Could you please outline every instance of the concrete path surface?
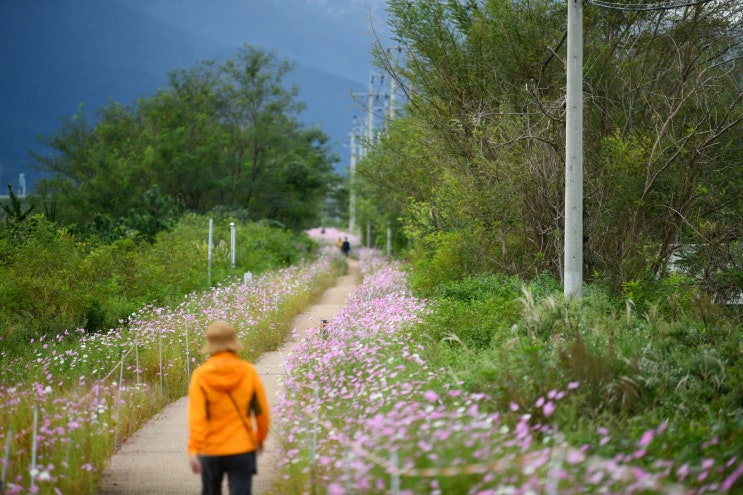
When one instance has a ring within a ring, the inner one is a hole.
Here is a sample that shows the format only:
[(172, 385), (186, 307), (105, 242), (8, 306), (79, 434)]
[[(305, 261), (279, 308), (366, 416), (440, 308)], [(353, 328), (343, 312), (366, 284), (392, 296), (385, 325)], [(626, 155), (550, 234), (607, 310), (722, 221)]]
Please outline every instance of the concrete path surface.
[[(116, 495), (173, 494), (184, 495), (200, 493), (200, 477), (190, 471), (186, 451), (188, 433), (187, 428), (187, 396), (168, 406), (138, 431), (115, 453), (103, 474), (99, 495)], [(297, 336), (294, 340), (287, 341), (279, 350), (266, 353), (255, 363), (265, 387), (270, 405), (275, 401), (281, 385), (281, 377), (284, 373), (282, 358), (290, 352), (308, 328), (317, 328), (321, 319), (332, 319), (343, 305), (348, 295), (357, 287), (359, 280), (358, 263), (349, 258), (349, 273), (338, 279), (336, 285), (326, 291), (317, 303), (296, 317), (293, 323)], [(258, 460), (258, 475), (254, 478), (253, 495), (267, 494), (278, 474), (271, 468), (278, 463), (277, 442), (270, 432), (263, 453)], [(228, 493), (225, 483), (224, 494)]]

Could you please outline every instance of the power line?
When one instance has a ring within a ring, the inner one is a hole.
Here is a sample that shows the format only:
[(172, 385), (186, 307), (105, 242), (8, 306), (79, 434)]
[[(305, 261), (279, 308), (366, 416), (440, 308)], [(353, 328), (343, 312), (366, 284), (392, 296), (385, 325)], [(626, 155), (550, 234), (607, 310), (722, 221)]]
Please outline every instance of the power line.
[(668, 2), (645, 4), (633, 4), (611, 3), (600, 0), (585, 0), (586, 3), (599, 7), (608, 9), (639, 12), (642, 11), (657, 11), (668, 10), (693, 6), (707, 3), (714, 0), (681, 0)]

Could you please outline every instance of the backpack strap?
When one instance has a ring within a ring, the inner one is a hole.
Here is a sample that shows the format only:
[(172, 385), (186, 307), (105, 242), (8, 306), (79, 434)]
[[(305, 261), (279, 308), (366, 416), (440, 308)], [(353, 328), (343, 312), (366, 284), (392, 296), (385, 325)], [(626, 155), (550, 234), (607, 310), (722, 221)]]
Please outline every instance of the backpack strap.
[(207, 421), (211, 420), (210, 419), (209, 402), (208, 395), (206, 391), (202, 385), (200, 385), (200, 387), (204, 396), (205, 402), (204, 406), (205, 410), (205, 413)]
[[(250, 437), (253, 444), (258, 448), (259, 446), (254, 437), (252, 429), (251, 429), (243, 416), (240, 412), (239, 408), (235, 400), (230, 391), (227, 391), (227, 394), (231, 401), (237, 413), (247, 432)], [(251, 406), (253, 401), (251, 400)], [(248, 412), (249, 415), (250, 408)]]

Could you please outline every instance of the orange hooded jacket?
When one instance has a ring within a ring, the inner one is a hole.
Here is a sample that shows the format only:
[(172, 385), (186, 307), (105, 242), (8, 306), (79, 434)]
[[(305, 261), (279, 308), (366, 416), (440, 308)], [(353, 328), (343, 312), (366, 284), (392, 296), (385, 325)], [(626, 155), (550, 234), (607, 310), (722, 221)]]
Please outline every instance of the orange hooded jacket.
[[(254, 366), (238, 357), (234, 352), (225, 351), (213, 354), (200, 366), (194, 371), (189, 385), (188, 418), (189, 430), (188, 455), (220, 456), (247, 453), (262, 447), (268, 433), (270, 421), (269, 410), (264, 387)], [(227, 392), (231, 394), (233, 402)], [(251, 403), (253, 411), (251, 416)]]

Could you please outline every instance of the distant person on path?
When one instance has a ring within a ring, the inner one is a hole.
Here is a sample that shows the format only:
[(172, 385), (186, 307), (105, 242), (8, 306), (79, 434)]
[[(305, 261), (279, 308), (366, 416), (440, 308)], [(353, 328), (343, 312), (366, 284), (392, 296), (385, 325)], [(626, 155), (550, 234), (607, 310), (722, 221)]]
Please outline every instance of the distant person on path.
[(193, 472), (201, 474), (202, 486), (202, 495), (220, 495), (223, 476), (227, 474), (230, 495), (251, 495), (252, 477), (257, 471), (257, 453), (261, 452), (268, 433), (270, 422), (269, 410), (264, 387), (254, 366), (237, 355), (242, 346), (237, 339), (234, 327), (225, 321), (216, 321), (209, 325), (206, 332), (207, 342), (201, 352), (211, 355), (206, 362), (194, 370), (189, 386), (188, 397), (188, 423), (189, 429), (188, 452), (190, 466)]
[(343, 254), (347, 257), (349, 256), (350, 248), (350, 242), (349, 242), (347, 237), (346, 236), (344, 240), (342, 243), (341, 250)]
[(341, 238), (339, 237), (336, 242), (335, 244), (338, 249), (338, 250), (342, 252), (343, 244), (343, 242)]

